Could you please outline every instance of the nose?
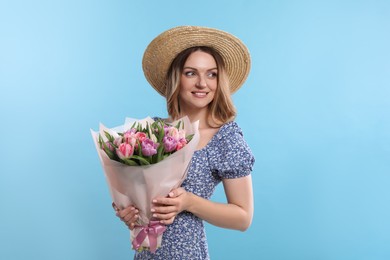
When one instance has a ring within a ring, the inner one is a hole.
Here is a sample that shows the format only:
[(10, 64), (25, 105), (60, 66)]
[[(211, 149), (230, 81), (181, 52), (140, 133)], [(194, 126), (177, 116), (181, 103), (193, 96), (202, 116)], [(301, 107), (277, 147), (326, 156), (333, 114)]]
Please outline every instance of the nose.
[(196, 87), (204, 88), (208, 86), (207, 85), (205, 78), (203, 76), (199, 76), (197, 81), (196, 83)]

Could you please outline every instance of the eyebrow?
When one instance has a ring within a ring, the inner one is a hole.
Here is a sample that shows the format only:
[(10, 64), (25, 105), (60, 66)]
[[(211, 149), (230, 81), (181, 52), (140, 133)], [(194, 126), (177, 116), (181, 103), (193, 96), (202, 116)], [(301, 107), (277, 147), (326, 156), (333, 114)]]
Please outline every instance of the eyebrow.
[[(182, 68), (184, 69), (182, 70), (187, 69), (198, 70), (198, 69), (193, 67), (187, 66)], [(218, 70), (217, 67), (212, 68), (206, 70), (209, 70), (207, 71), (214, 70)]]

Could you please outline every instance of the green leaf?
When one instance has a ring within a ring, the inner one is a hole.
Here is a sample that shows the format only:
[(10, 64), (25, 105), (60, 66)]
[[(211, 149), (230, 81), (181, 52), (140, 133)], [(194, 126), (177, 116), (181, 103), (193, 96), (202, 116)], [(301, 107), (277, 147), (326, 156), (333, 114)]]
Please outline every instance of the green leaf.
[(102, 148), (103, 139), (99, 133), (98, 141), (100, 149), (101, 148)]
[(107, 136), (108, 141), (113, 142), (115, 138), (106, 131), (104, 131), (106, 138)]
[(157, 163), (157, 158), (158, 160), (157, 156), (157, 152), (156, 154), (151, 156), (150, 164), (151, 163), (152, 164)]
[(189, 143), (192, 139), (194, 135), (195, 134), (193, 134), (186, 136), (187, 143), (188, 141)]
[(175, 127), (178, 129), (180, 129), (180, 126), (182, 121), (180, 119)]
[(157, 150), (157, 159), (156, 163), (160, 162), (163, 158), (164, 148), (164, 146), (161, 142)]
[(136, 162), (130, 159), (121, 159), (121, 161), (127, 165), (132, 166), (138, 166), (140, 165)]
[(148, 122), (146, 122), (146, 133), (150, 138), (149, 133), (150, 135), (150, 127)]
[(164, 128), (163, 124), (162, 127), (160, 124), (158, 127), (159, 134), (158, 132), (158, 143), (159, 143), (161, 144), (165, 134)]
[(138, 148), (137, 151), (138, 155), (140, 155), (141, 157), (142, 153), (142, 149), (140, 141), (137, 139), (137, 144)]
[(115, 142), (110, 142), (110, 143), (115, 149), (119, 147), (113, 143)]
[(146, 159), (142, 157), (137, 155), (134, 155), (129, 158), (131, 159), (135, 159), (139, 161), (142, 165), (148, 165), (150, 164)]
[(107, 155), (110, 159), (114, 160), (115, 156), (115, 155), (109, 148), (106, 143), (103, 142), (103, 148)]

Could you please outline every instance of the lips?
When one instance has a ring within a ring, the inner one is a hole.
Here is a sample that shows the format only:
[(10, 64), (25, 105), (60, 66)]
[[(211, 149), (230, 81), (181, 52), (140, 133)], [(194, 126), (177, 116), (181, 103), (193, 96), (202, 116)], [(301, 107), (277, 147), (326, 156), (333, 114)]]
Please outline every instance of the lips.
[(194, 96), (199, 97), (203, 97), (207, 96), (208, 92), (199, 92), (193, 91), (195, 92), (191, 92)]

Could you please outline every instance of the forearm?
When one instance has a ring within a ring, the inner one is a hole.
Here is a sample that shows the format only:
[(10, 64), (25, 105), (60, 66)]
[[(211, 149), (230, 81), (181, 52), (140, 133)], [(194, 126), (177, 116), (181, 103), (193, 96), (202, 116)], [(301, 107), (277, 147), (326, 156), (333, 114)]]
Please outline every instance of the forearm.
[(219, 203), (208, 200), (193, 194), (190, 194), (190, 201), (189, 206), (187, 210), (202, 219), (213, 225), (225, 228), (234, 229), (244, 231), (250, 226), (252, 220), (253, 210), (251, 205), (249, 208), (245, 208), (232, 203)]
[(184, 210), (192, 213), (198, 217), (212, 224), (220, 227), (245, 231), (251, 224), (253, 213), (253, 197), (251, 176), (249, 176), (233, 179), (224, 179), (223, 183), (227, 200), (227, 203), (219, 203), (210, 201), (194, 194), (186, 191), (182, 188), (175, 189), (169, 193), (168, 197), (162, 198), (157, 198), (153, 200), (154, 206), (152, 209), (153, 217), (160, 219), (162, 224), (171, 224), (176, 215)]

